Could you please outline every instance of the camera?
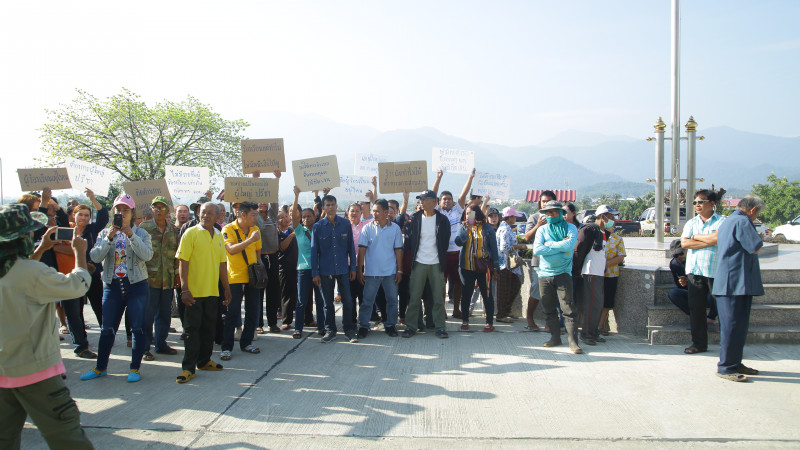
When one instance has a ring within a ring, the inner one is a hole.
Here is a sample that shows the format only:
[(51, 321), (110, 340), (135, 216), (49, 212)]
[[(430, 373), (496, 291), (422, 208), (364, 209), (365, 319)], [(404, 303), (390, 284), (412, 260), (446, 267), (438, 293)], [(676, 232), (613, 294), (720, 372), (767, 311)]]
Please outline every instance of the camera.
[(70, 228), (58, 227), (55, 232), (55, 241), (69, 241), (73, 240), (74, 232), (74, 228)]

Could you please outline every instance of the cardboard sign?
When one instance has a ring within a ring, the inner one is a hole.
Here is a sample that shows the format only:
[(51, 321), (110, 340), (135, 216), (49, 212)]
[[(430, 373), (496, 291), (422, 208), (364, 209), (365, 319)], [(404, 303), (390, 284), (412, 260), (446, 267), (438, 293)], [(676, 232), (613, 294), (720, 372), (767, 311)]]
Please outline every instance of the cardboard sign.
[(172, 166), (168, 164), (165, 168), (165, 178), (170, 192), (173, 197), (180, 198), (193, 198), (205, 195), (209, 188), (210, 182), (210, 169), (206, 167)]
[(50, 188), (51, 190), (68, 189), (73, 188), (66, 168), (34, 168), (32, 169), (18, 169), (17, 171), (19, 176), (21, 188), (23, 192), (28, 191), (41, 190), (45, 188)]
[(258, 171), (265, 173), (270, 173), (278, 170), (282, 172), (286, 171), (284, 148), (284, 143), (281, 137), (276, 139), (253, 139), (241, 141), (243, 168), (243, 173), (248, 174)]
[(474, 152), (456, 149), (442, 148), (434, 147), (432, 153), (432, 169), (434, 172), (441, 170), (446, 173), (470, 174), (475, 167), (474, 156)]
[(235, 203), (239, 202), (270, 203), (278, 202), (278, 198), (279, 180), (274, 178), (227, 177), (225, 179), (225, 202)]
[(427, 175), (427, 161), (408, 161), (406, 162), (393, 162), (379, 163), (379, 191), (381, 194), (400, 193), (407, 189), (410, 192), (419, 192), (429, 189)]
[(504, 200), (509, 200), (510, 196), (511, 183), (511, 179), (509, 175), (481, 172), (476, 172), (472, 185), (472, 194), (484, 196), (489, 195), (491, 199)]
[(373, 189), (371, 181), (371, 176), (347, 175), (340, 175), (340, 180), (339, 187), (331, 190), (330, 194), (336, 197), (340, 201), (344, 199), (349, 200), (356, 200), (358, 201), (367, 200), (365, 193)]
[(333, 188), (339, 186), (340, 179), (337, 159), (335, 155), (292, 161), (293, 170), (295, 185), (299, 187), (302, 191), (321, 190), (325, 188)]
[(379, 163), (388, 161), (388, 157), (389, 156), (369, 153), (355, 153), (354, 173), (355, 175), (372, 177), (370, 176), (378, 176), (378, 165)]
[(170, 207), (172, 204), (172, 199), (165, 179), (157, 180), (122, 182), (124, 192), (133, 197), (136, 206), (136, 217), (141, 217), (145, 205), (150, 206), (154, 197), (159, 196), (165, 196), (170, 203)]
[(103, 197), (107, 196), (113, 176), (113, 171), (107, 168), (93, 163), (71, 158), (67, 158), (65, 164), (70, 178), (71, 184), (74, 189), (81, 190), (88, 188), (92, 190), (95, 194)]

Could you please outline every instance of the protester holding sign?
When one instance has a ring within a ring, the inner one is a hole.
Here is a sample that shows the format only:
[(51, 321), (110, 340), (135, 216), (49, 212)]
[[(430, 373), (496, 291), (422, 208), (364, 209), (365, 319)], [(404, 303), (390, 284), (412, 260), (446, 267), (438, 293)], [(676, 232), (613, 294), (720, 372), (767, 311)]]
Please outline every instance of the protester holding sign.
[[(459, 259), (460, 247), (454, 243), (461, 224), (467, 197), (475, 174), (475, 169), (472, 170), (456, 203), (453, 202), (453, 194), (449, 191), (442, 191), (439, 196), (440, 200), (436, 210), (445, 215), (449, 221), (451, 229), (449, 246), (447, 253), (447, 261), (444, 269), (446, 281), (449, 282), (449, 297), (454, 305), (452, 316), (456, 318), (462, 318), (462, 312), (460, 309), (460, 303), (462, 287), (459, 272)], [(439, 169), (432, 191), (437, 194), (443, 175), (443, 171)]]
[[(127, 316), (131, 323), (133, 342), (130, 369), (127, 380), (134, 383), (142, 379), (139, 371), (143, 354), (146, 348), (146, 340), (143, 329), (144, 316), (149, 293), (146, 262), (152, 258), (153, 253), (150, 235), (144, 230), (135, 226), (133, 222), (135, 215), (135, 203), (131, 195), (121, 194), (114, 200), (115, 220), (111, 227), (103, 230), (90, 254), (94, 262), (103, 264), (102, 278), (105, 285), (103, 299), (103, 324), (98, 349), (98, 356), (95, 368), (83, 374), (80, 379), (87, 380), (105, 376), (109, 357), (123, 313), (127, 310)], [(116, 218), (121, 216), (121, 222)]]

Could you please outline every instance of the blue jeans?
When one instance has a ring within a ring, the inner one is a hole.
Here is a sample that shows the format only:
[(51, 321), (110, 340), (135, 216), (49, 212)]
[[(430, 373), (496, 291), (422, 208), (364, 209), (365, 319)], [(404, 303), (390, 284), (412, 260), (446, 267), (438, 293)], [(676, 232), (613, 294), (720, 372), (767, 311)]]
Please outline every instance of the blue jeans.
[(395, 326), (398, 319), (398, 290), (395, 281), (395, 275), (387, 276), (366, 276), (362, 303), (359, 310), (359, 326), (363, 328), (369, 328), (373, 307), (379, 287), (382, 287), (385, 294), (387, 319), (384, 325), (386, 328)]
[(325, 326), (326, 332), (337, 332), (334, 301), (335, 297), (334, 286), (336, 284), (341, 294), (342, 316), (343, 327), (345, 332), (355, 331), (355, 324), (353, 318), (353, 300), (350, 294), (350, 286), (349, 273), (339, 275), (321, 275), (321, 291), (324, 304)]
[(131, 284), (127, 277), (122, 279), (113, 279), (110, 284), (104, 284), (103, 299), (103, 323), (98, 348), (98, 356), (96, 366), (97, 371), (106, 371), (110, 354), (124, 311), (130, 323), (132, 332), (132, 351), (130, 369), (140, 369), (142, 357), (146, 346), (146, 338), (143, 330), (143, 326), (146, 307), (149, 296), (149, 288), (147, 279)]
[(60, 302), (64, 311), (69, 330), (73, 341), (74, 352), (78, 354), (88, 349), (89, 345), (85, 328), (85, 324), (82, 312), (82, 306), (83, 298), (64, 300)]
[[(688, 289), (673, 288), (668, 291), (668, 298), (675, 306), (682, 310), (685, 314), (690, 315), (688, 295)], [(709, 312), (706, 316), (708, 320), (715, 320), (717, 316), (717, 307), (716, 302), (711, 294), (708, 295)]]
[(313, 286), (314, 299), (316, 306), (316, 319), (318, 331), (324, 331), (325, 327), (325, 319), (324, 304), (320, 288), (313, 284), (312, 279), (312, 271), (309, 269), (297, 271), (297, 278), (298, 300), (295, 313), (296, 320), (295, 323), (295, 330), (302, 333), (305, 317), (305, 308), (309, 303), (309, 299)]
[(227, 308), (224, 323), (224, 327), (223, 340), (221, 348), (224, 351), (229, 351), (233, 349), (234, 333), (237, 323), (237, 317), (241, 317), (242, 301), (244, 297), (245, 313), (243, 324), (243, 331), (239, 342), (240, 348), (244, 349), (252, 343), (259, 316), (260, 289), (250, 287), (248, 283), (232, 283), (230, 288), (232, 299)]
[(171, 322), (171, 307), (173, 296), (173, 290), (169, 289), (149, 288), (149, 297), (145, 314), (144, 322), (145, 336), (147, 340), (145, 350), (149, 351), (152, 344), (156, 352), (161, 351), (168, 347), (166, 340), (168, 335)]

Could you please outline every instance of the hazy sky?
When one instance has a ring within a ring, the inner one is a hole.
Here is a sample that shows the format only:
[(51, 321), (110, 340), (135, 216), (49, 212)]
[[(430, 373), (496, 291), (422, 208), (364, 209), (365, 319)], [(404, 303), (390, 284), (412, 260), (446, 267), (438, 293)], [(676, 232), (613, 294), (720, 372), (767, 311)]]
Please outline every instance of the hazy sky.
[[(512, 145), (535, 144), (569, 129), (640, 138), (649, 134), (658, 115), (669, 121), (670, 0), (539, 1), (242, 1), (76, 2), (31, 0), (4, 4), (0, 22), (2, 68), (0, 72), (0, 128), (5, 195), (20, 191), (15, 168), (30, 166), (40, 147), (39, 128), (45, 120), (44, 110), (74, 100), (76, 87), (102, 98), (119, 92), (124, 85), (148, 101), (179, 100), (191, 94), (229, 119), (246, 119), (260, 112), (322, 115), (338, 122), (389, 130), (429, 126), (469, 140)], [(798, 115), (800, 67), (800, 2), (792, 0), (732, 1), (682, 1), (682, 124), (693, 114), (701, 128), (724, 125), (747, 131), (784, 136), (800, 136)]]

